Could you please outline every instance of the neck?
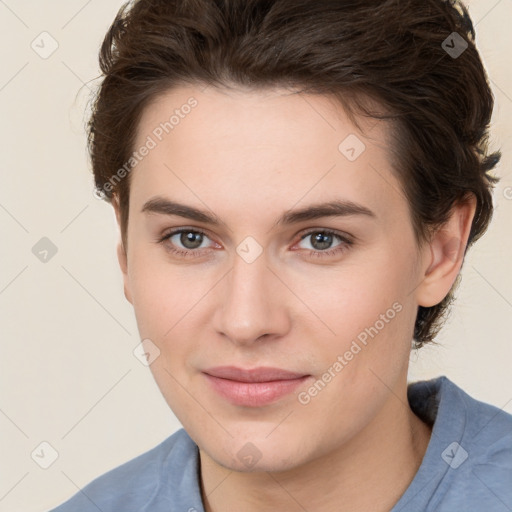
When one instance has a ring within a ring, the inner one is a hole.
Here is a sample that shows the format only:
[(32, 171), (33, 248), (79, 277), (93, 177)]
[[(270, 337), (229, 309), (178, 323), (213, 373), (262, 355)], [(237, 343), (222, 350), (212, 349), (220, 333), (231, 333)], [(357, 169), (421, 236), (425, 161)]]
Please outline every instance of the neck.
[(405, 388), (401, 396), (391, 393), (385, 405), (370, 423), (348, 442), (325, 455), (287, 471), (279, 472), (237, 472), (219, 465), (200, 449), (201, 473), (201, 490), (206, 512), (222, 512), (239, 510), (243, 507), (244, 512), (267, 510), (284, 510), (295, 511), (314, 510), (318, 512), (361, 512), (369, 510), (387, 512), (395, 505), (410, 484), (420, 466), (431, 436), (431, 428), (417, 417), (409, 408)]

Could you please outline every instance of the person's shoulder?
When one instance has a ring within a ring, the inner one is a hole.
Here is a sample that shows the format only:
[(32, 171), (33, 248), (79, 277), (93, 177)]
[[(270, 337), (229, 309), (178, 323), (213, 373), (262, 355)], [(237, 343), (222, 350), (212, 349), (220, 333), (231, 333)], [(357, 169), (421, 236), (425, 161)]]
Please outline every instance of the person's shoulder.
[[(452, 397), (457, 397), (463, 405), (463, 409), (465, 413), (465, 433), (464, 437), (467, 443), (471, 445), (474, 449), (479, 446), (483, 449), (479, 452), (489, 454), (495, 452), (497, 446), (502, 444), (507, 451), (512, 454), (512, 415), (503, 409), (489, 403), (476, 399), (451, 381), (446, 377), (442, 377), (444, 386), (450, 389), (450, 393)], [(451, 401), (455, 405), (455, 399)]]
[(512, 415), (504, 410), (493, 405), (476, 399), (458, 387), (456, 388), (466, 406), (466, 426), (464, 440), (468, 448), (468, 457), (472, 457), (474, 466), (481, 465), (489, 468), (494, 467), (497, 471), (508, 470), (510, 492), (512, 496)]
[(195, 446), (184, 429), (180, 429), (154, 448), (105, 473), (94, 480), (64, 503), (50, 512), (85, 512), (101, 510), (103, 512), (125, 510), (142, 510), (153, 498), (159, 491), (162, 485), (162, 475), (171, 479), (182, 471), (187, 461), (192, 458)]
[[(409, 383), (408, 390), (408, 399), (415, 413), (431, 425), (439, 420), (454, 427), (454, 423), (460, 424), (466, 440), (472, 440), (476, 442), (482, 439), (487, 441), (498, 440), (512, 435), (512, 414), (489, 403), (476, 399), (456, 384), (446, 376), (442, 376), (429, 380)], [(438, 418), (440, 410), (442, 418)]]
[(459, 437), (457, 428), (452, 429), (453, 437), (445, 436), (443, 441), (446, 446), (440, 456), (448, 466), (445, 480), (447, 491), (441, 502), (442, 506), (439, 510), (453, 510), (461, 506), (469, 506), (471, 510), (507, 510), (504, 505), (512, 510), (512, 415), (502, 409), (473, 397), (446, 377), (440, 377), (439, 382), (441, 393), (440, 400), (445, 400), (445, 404), (439, 404), (445, 410), (445, 422), (453, 424), (460, 422), (461, 428)]

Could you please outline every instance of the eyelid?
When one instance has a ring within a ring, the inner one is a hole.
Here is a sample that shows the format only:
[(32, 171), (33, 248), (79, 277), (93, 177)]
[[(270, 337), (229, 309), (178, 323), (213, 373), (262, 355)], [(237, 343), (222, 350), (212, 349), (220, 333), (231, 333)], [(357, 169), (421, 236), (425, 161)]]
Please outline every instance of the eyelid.
[(156, 242), (162, 242), (174, 235), (183, 232), (192, 232), (201, 234), (205, 236), (211, 240), (213, 240), (213, 238), (208, 231), (202, 228), (195, 227), (191, 226), (181, 226), (175, 228), (164, 230), (163, 234), (158, 236)]
[(311, 234), (320, 232), (323, 233), (327, 233), (332, 234), (347, 242), (351, 243), (355, 242), (355, 237), (345, 232), (340, 231), (336, 229), (330, 228), (325, 228), (318, 227), (316, 228), (309, 228), (303, 232), (299, 235), (301, 240)]

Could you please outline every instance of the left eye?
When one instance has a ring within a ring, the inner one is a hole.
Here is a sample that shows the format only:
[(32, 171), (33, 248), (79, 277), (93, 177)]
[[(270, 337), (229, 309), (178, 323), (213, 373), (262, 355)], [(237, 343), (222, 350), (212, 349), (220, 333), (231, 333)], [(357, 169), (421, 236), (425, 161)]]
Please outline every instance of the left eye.
[[(332, 248), (342, 244), (345, 240), (344, 238), (334, 232), (318, 230), (317, 231), (313, 231), (306, 234), (301, 237), (301, 241), (309, 239), (311, 240), (310, 245), (313, 247), (306, 247), (304, 248), (316, 251), (324, 251)], [(333, 246), (332, 245), (334, 238), (338, 238), (341, 242)]]

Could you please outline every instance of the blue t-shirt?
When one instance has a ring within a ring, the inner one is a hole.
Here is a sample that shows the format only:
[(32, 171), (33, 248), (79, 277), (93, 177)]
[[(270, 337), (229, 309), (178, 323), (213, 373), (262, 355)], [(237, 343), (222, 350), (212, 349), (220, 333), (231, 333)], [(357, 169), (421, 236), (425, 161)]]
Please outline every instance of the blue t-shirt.
[[(512, 512), (512, 416), (492, 405), (475, 400), (446, 377), (408, 384), (408, 401), (414, 413), (433, 427), (432, 435), (422, 462), (412, 482), (390, 512)], [(198, 448), (184, 429), (180, 429), (155, 448), (110, 471), (96, 479), (52, 512), (191, 512), (204, 512), (200, 489), (199, 456)]]

